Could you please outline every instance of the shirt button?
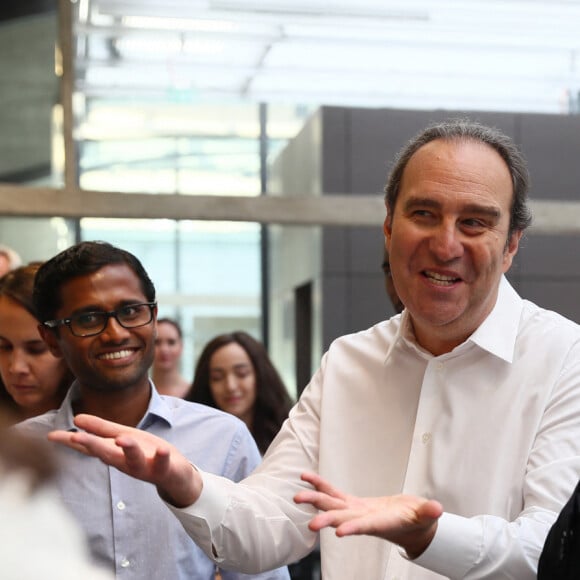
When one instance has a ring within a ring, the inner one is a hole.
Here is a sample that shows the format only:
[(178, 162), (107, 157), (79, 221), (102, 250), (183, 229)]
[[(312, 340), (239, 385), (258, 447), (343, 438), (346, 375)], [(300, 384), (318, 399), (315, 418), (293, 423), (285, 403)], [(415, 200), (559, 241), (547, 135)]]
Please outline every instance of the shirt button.
[(438, 371), (444, 370), (443, 369), (444, 367), (444, 363), (440, 362), (439, 362), (436, 367)]
[(430, 442), (431, 438), (431, 433), (430, 433), (427, 432), (422, 434), (422, 440), (423, 444), (426, 444)]
[(119, 501), (116, 505), (119, 510), (124, 510), (126, 506), (124, 502), (123, 501)]
[(120, 564), (122, 568), (126, 568), (130, 566), (130, 561), (127, 559), (125, 558), (121, 560)]

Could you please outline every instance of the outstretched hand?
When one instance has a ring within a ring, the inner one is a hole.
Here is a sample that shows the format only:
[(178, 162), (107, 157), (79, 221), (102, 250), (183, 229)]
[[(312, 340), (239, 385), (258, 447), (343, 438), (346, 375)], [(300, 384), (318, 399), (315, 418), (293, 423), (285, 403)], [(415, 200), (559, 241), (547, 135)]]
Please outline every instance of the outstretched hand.
[(75, 417), (75, 425), (84, 431), (79, 432), (63, 431), (54, 431), (48, 434), (49, 440), (65, 445), (87, 455), (93, 456), (131, 476), (154, 484), (163, 498), (177, 507), (184, 507), (192, 504), (198, 499), (202, 488), (202, 480), (200, 475), (185, 457), (173, 446), (164, 440), (144, 431), (105, 420), (91, 415), (80, 414)]
[(302, 479), (312, 485), (316, 489), (300, 491), (294, 498), (296, 503), (308, 503), (322, 511), (309, 522), (310, 530), (318, 531), (326, 527), (334, 527), (338, 537), (353, 535), (372, 535), (393, 542), (404, 548), (410, 558), (416, 558), (428, 547), (436, 532), (438, 518), (444, 513), (440, 502), (410, 495), (399, 495), (371, 498), (361, 498), (346, 494), (337, 489), (319, 475), (307, 473), (302, 475)]

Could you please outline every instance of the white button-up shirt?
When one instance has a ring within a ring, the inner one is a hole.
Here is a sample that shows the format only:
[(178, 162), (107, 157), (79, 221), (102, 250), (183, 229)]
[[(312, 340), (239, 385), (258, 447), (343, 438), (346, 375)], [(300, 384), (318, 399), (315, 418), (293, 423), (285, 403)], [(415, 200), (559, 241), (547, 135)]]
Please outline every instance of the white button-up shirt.
[(257, 471), (239, 485), (205, 473), (201, 499), (188, 509), (173, 509), (195, 541), (210, 554), (213, 546), (218, 561), (245, 571), (264, 569), (297, 559), (315, 544), (316, 536), (306, 528), (314, 508), (293, 503), (293, 495), (304, 486), (299, 475), (306, 471), (318, 472), (341, 490), (359, 496), (382, 496), (403, 493), (415, 494), (439, 500), (445, 509), (432, 544), (416, 561), (408, 561), (395, 545), (369, 536), (337, 538), (332, 528), (321, 532), (322, 573), (325, 580), (428, 580), (440, 577), (533, 579), (546, 533), (580, 477), (580, 326), (520, 298), (506, 280), (502, 279), (495, 309), (469, 339), (449, 353), (435, 357), (415, 343), (406, 312), (360, 333), (336, 339)]

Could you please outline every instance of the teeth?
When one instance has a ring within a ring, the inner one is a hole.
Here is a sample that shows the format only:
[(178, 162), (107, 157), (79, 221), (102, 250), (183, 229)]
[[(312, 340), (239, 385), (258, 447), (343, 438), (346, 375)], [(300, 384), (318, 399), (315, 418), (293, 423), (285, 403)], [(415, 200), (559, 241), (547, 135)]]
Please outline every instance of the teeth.
[(127, 350), (123, 350), (104, 354), (99, 357), (99, 358), (107, 360), (111, 360), (124, 358), (131, 355), (133, 351)]
[(427, 271), (425, 274), (430, 280), (439, 285), (445, 286), (449, 286), (453, 284), (457, 279), (457, 278), (436, 273)]

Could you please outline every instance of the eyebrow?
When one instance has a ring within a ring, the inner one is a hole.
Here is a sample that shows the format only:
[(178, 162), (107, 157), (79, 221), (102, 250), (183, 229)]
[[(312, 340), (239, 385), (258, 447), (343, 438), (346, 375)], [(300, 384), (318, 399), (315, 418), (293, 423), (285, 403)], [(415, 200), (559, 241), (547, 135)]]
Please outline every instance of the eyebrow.
[[(95, 313), (107, 312), (102, 306), (98, 305), (87, 305), (79, 308), (72, 312), (70, 316), (78, 314)], [(149, 301), (146, 300), (142, 301), (135, 299), (128, 299), (126, 300), (122, 300), (115, 306), (114, 310), (118, 310), (125, 307), (144, 303)]]
[[(248, 368), (252, 368), (252, 367), (251, 363), (247, 362), (242, 362), (244, 363), (238, 363), (234, 364), (231, 368), (234, 370), (236, 370)], [(222, 372), (226, 371), (226, 368), (221, 366), (217, 366), (215, 367), (210, 367), (210, 372), (214, 371), (218, 372)]]
[[(497, 221), (501, 216), (500, 210), (497, 206), (485, 205), (471, 203), (461, 207), (461, 212), (473, 213), (480, 215), (485, 215)], [(431, 198), (412, 197), (405, 201), (404, 209), (408, 211), (414, 207), (418, 206), (437, 209), (441, 209), (441, 203)]]

